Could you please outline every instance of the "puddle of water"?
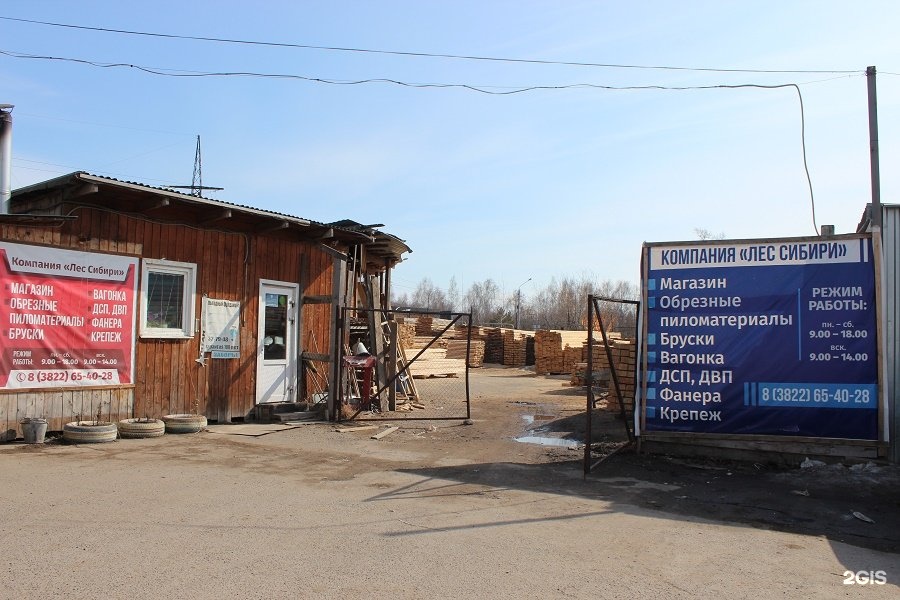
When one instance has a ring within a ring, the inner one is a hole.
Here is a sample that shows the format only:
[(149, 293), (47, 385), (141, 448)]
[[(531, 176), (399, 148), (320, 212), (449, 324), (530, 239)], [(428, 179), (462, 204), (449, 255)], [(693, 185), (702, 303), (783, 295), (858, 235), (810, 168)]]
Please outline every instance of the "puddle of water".
[(583, 447), (582, 443), (576, 440), (538, 436), (522, 436), (513, 439), (518, 442), (536, 444), (545, 446), (549, 446), (571, 448), (578, 448)]

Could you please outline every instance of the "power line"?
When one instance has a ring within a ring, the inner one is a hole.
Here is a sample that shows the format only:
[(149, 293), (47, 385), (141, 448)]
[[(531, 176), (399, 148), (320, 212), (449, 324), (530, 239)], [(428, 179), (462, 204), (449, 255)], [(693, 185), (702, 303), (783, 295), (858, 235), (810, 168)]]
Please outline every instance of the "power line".
[[(44, 169), (22, 165), (17, 165), (17, 168), (35, 171), (66, 174), (64, 173), (84, 170), (84, 165), (78, 166), (32, 160), (15, 157), (12, 158), (13, 162), (24, 162), (42, 165), (60, 167), (65, 170), (57, 169)], [(169, 187), (166, 180), (114, 172), (96, 168), (89, 170), (94, 174), (117, 178), (122, 180), (148, 182), (155, 182), (163, 184), (158, 187)]]
[(851, 70), (788, 70), (693, 67), (662, 65), (641, 65), (548, 60), (540, 59), (526, 59), (506, 57), (496, 57), (372, 49), (334, 46), (321, 46), (304, 44), (185, 35), (97, 27), (0, 16), (3, 20), (72, 29), (150, 37), (245, 45), (317, 50), (338, 52), (391, 55), (424, 58), (439, 58), (460, 60), (530, 64), (604, 68), (647, 70), (661, 70), (730, 73), (783, 74), (849, 74), (858, 72)]
[(156, 129), (145, 128), (121, 125), (88, 121), (72, 119), (54, 116), (43, 115), (34, 113), (22, 112), (16, 111), (16, 118), (27, 117), (59, 121), (78, 124), (120, 129), (181, 136), (189, 136), (193, 137), (193, 134), (187, 134), (183, 132), (179, 132)]
[(550, 86), (532, 86), (502, 91), (495, 91), (466, 84), (412, 83), (389, 79), (370, 79), (350, 81), (343, 81), (286, 74), (268, 74), (249, 72), (180, 72), (176, 73), (124, 63), (102, 63), (81, 59), (23, 54), (0, 49), (0, 54), (18, 58), (73, 62), (103, 68), (132, 68), (151, 74), (174, 77), (204, 77), (245, 76), (267, 78), (292, 79), (335, 85), (355, 85), (375, 83), (386, 83), (415, 88), (458, 88), (493, 95), (507, 95), (540, 90), (556, 90), (585, 88), (615, 91), (642, 90), (683, 91), (723, 89), (773, 89), (793, 88), (797, 94), (800, 108), (802, 153), (804, 169), (809, 189), (813, 223), (816, 236), (819, 232), (815, 215), (815, 199), (807, 159), (805, 136), (805, 113), (801, 91), (798, 83), (768, 84), (745, 83), (741, 84), (715, 84), (695, 86), (674, 86), (654, 85), (632, 86), (614, 86), (584, 83)]
[[(247, 77), (277, 79), (291, 79), (333, 85), (358, 85), (382, 83), (413, 88), (463, 89), (490, 95), (509, 95), (542, 90), (597, 89), (614, 91), (647, 90), (680, 91), (725, 88), (759, 87), (768, 88), (786, 87), (800, 84), (738, 84), (734, 85), (714, 84), (699, 86), (675, 86), (653, 85), (614, 86), (602, 84), (582, 83), (556, 85), (537, 85), (514, 88), (487, 85), (481, 86), (456, 83), (417, 83), (385, 78), (372, 78), (357, 80), (343, 80), (277, 73), (265, 73), (248, 71), (232, 72), (228, 71), (216, 72), (203, 72), (151, 67), (119, 62), (108, 63), (76, 58), (29, 54), (5, 50), (0, 50), (0, 54), (15, 58), (67, 62), (71, 62), (101, 68), (128, 68), (160, 76), (184, 78), (237, 77)], [(846, 77), (851, 75), (840, 76), (806, 83), (818, 83)], [(862, 71), (848, 72), (855, 76), (864, 75)]]

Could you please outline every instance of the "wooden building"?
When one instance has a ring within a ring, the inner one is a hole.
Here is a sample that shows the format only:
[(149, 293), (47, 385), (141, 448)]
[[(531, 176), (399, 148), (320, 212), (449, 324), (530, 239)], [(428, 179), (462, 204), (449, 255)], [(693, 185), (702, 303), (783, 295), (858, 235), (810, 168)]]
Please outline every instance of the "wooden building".
[(78, 172), (13, 191), (9, 214), (0, 216), (0, 324), (3, 346), (0, 355), (0, 440), (21, 436), (20, 419), (34, 416), (48, 418), (51, 430), (60, 430), (67, 421), (94, 418), (99, 412), (104, 420), (196, 412), (219, 424), (254, 417), (257, 405), (275, 402), (321, 400), (334, 391), (329, 383), (337, 307), (353, 301), (361, 281), (380, 291), (379, 298), (389, 298), (390, 271), (410, 250), (400, 238), (351, 221), (329, 224)]

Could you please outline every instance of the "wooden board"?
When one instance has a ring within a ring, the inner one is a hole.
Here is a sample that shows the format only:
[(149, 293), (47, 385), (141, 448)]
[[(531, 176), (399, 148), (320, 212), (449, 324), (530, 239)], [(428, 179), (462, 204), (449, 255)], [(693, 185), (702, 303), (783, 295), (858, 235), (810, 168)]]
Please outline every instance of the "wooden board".
[(391, 434), (400, 428), (396, 426), (391, 426), (376, 434), (370, 437), (372, 438), (370, 439), (379, 440)]
[(377, 429), (380, 427), (377, 425), (364, 425), (362, 426), (358, 426), (344, 427), (335, 429), (336, 432), (341, 433), (348, 433), (357, 431), (361, 431)]

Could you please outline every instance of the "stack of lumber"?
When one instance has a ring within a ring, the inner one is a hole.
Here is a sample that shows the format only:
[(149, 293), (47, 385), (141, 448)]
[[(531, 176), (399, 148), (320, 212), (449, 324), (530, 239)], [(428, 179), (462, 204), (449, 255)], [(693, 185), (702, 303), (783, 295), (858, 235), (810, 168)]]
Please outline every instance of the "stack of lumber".
[(432, 334), (438, 334), (452, 322), (448, 319), (432, 318), (432, 323), (431, 328)]
[[(602, 389), (612, 387), (611, 369), (604, 368), (600, 368), (594, 365), (593, 372), (593, 385)], [(587, 362), (576, 362), (570, 381), (571, 385), (576, 386), (586, 386)]]
[(418, 358), (409, 357), (412, 361), (409, 365), (409, 371), (414, 379), (423, 379), (435, 377), (456, 377), (465, 373), (465, 359), (446, 358), (446, 349), (434, 348), (432, 347), (424, 350)]
[(415, 329), (416, 335), (421, 336), (431, 336), (432, 334), (433, 318), (429, 316), (419, 316), (416, 320), (416, 324)]
[(534, 336), (534, 351), (536, 374), (569, 374), (573, 372), (575, 363), (581, 361), (582, 347), (587, 339), (587, 331), (580, 331), (538, 330)]
[[(484, 360), (485, 342), (480, 340), (472, 340), (469, 355), (469, 366), (475, 368), (483, 366)], [(467, 343), (465, 339), (460, 340), (449, 340), (447, 343), (446, 358), (453, 359), (460, 359), (465, 360)]]
[(484, 361), (490, 363), (503, 364), (503, 342), (502, 331), (498, 328), (485, 328), (485, 350)]
[(416, 333), (416, 329), (415, 324), (402, 322), (398, 324), (398, 330), (397, 334), (400, 345), (405, 348), (412, 348), (413, 346)]
[[(636, 350), (634, 341), (609, 337), (609, 353), (612, 357), (612, 364), (615, 368), (622, 394), (621, 399), (617, 396), (612, 382), (611, 375), (608, 376), (609, 382), (609, 395), (606, 409), (613, 411), (620, 411), (620, 402), (624, 402), (625, 407), (629, 410), (633, 409), (633, 402), (635, 390)], [(594, 342), (592, 359), (594, 372), (609, 372), (610, 363), (605, 346), (600, 342)], [(586, 368), (588, 352), (587, 343), (583, 348), (583, 359)]]
[[(588, 336), (588, 331), (544, 330), (538, 330), (534, 336), (534, 350), (536, 374), (572, 374), (577, 363), (586, 361), (586, 347)], [(617, 340), (621, 340), (621, 334), (610, 332), (608, 337), (612, 343)], [(600, 332), (595, 332), (595, 343), (599, 343), (600, 337)]]
[(472, 341), (486, 341), (487, 335), (484, 329), (476, 326), (471, 328), (466, 325), (457, 325), (450, 331), (448, 331), (446, 335), (452, 335), (452, 339), (463, 340), (468, 339), (470, 328), (471, 330), (471, 337)]
[(562, 362), (563, 368), (562, 373), (568, 374), (573, 372), (577, 363), (583, 360), (583, 356), (582, 347), (574, 347), (567, 345), (563, 348), (562, 357)]
[(561, 335), (557, 332), (546, 330), (537, 330), (534, 335), (535, 345), (535, 369), (537, 374), (557, 374), (562, 372), (562, 352)]
[(411, 348), (422, 348), (426, 347), (435, 348), (446, 348), (448, 341), (448, 339), (442, 337), (435, 339), (433, 335), (425, 336), (420, 336), (418, 335), (414, 337)]
[(526, 337), (517, 337), (516, 331), (503, 329), (502, 332), (502, 351), (503, 353), (502, 364), (506, 366), (524, 367), (526, 364)]
[[(414, 319), (407, 318), (406, 323), (415, 322), (415, 335), (412, 341), (402, 340), (406, 348), (422, 348), (430, 343), (430, 348), (449, 348), (453, 341), (464, 341), (470, 338), (472, 342), (471, 359), (470, 367), (482, 366), (484, 362), (502, 364), (509, 366), (522, 366), (534, 364), (536, 345), (533, 336), (533, 332), (503, 328), (489, 328), (457, 324), (446, 331), (436, 340), (433, 339), (451, 322), (448, 320), (421, 315)], [(463, 344), (460, 351), (459, 357), (463, 359), (465, 346)]]

